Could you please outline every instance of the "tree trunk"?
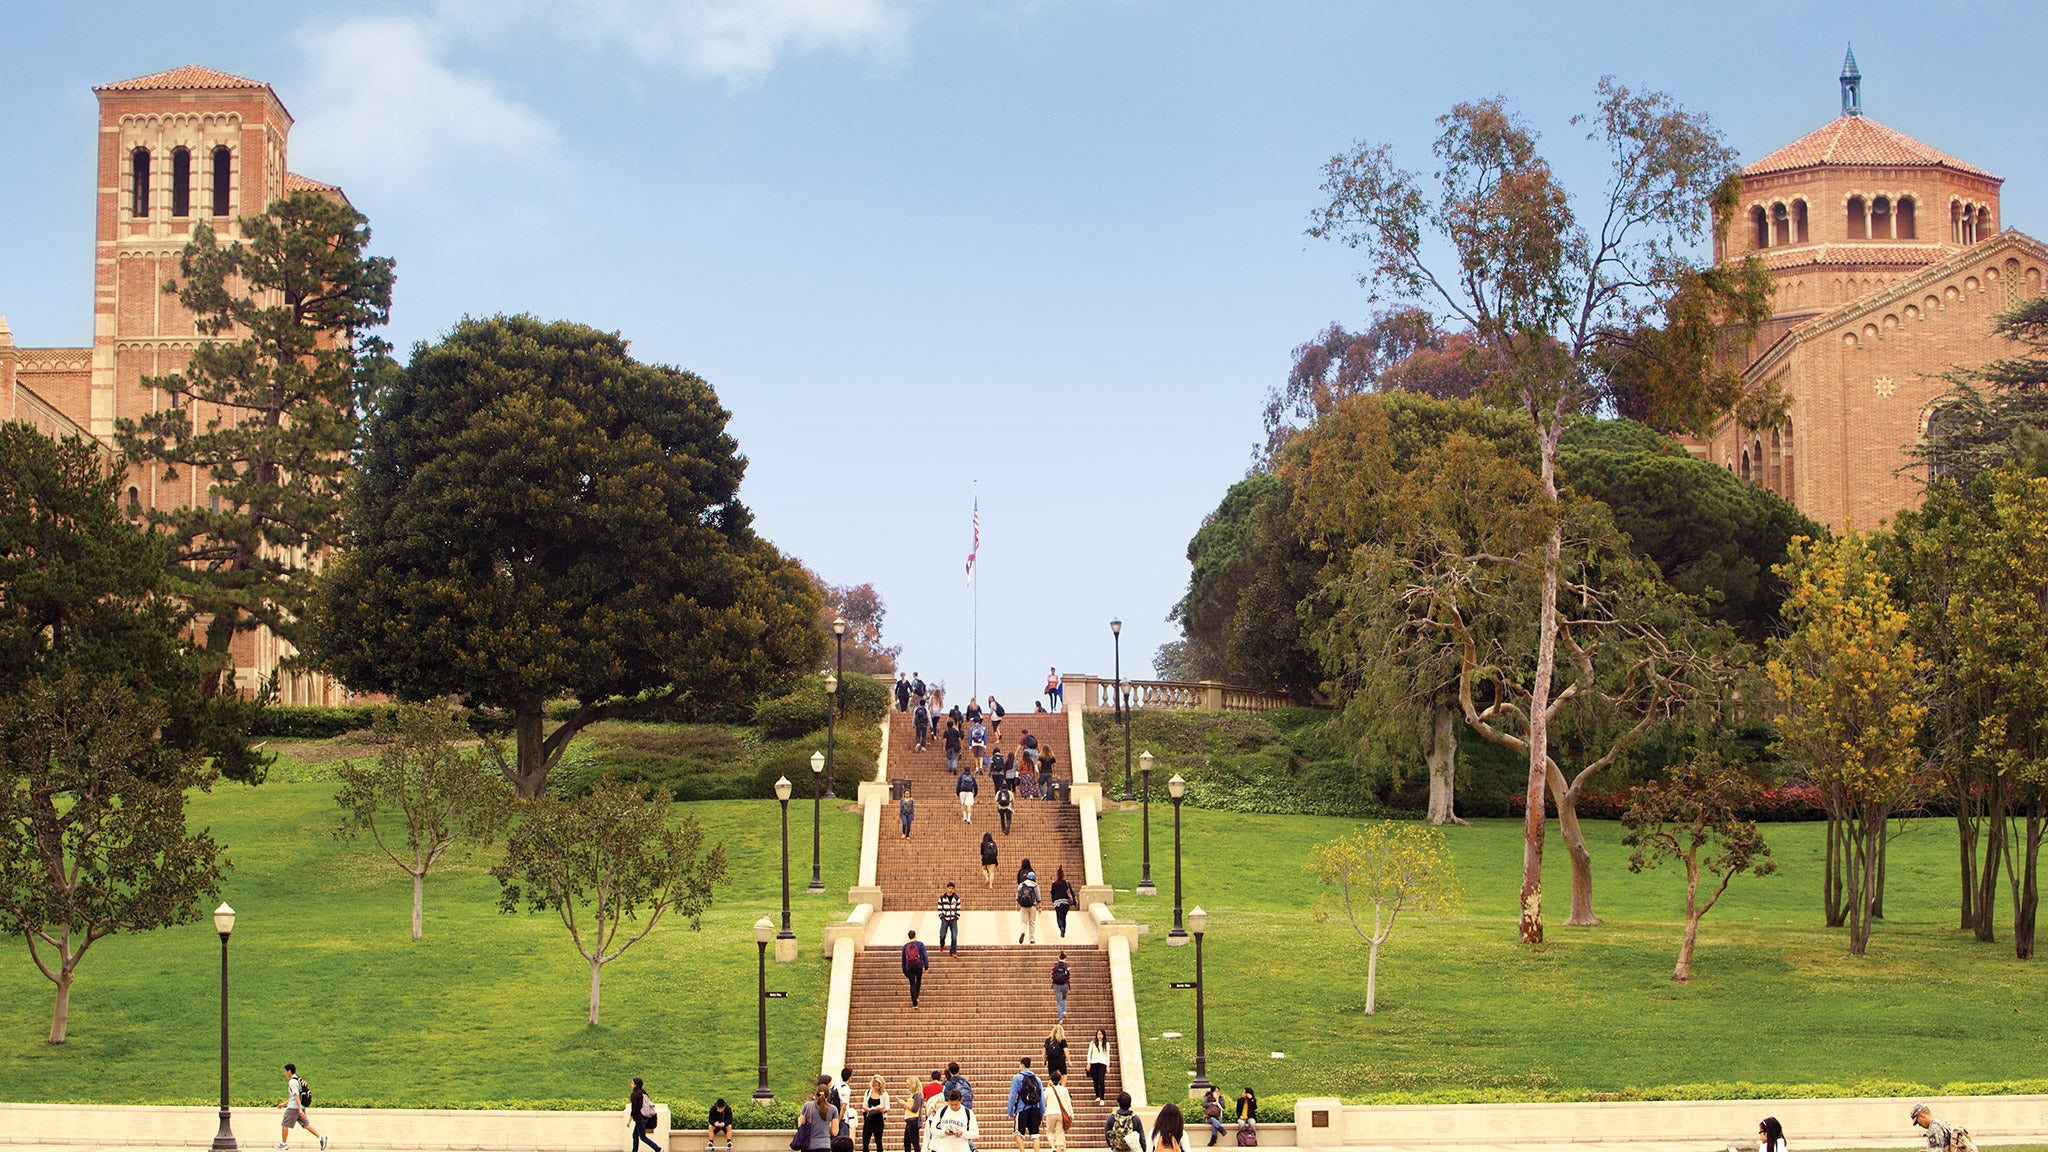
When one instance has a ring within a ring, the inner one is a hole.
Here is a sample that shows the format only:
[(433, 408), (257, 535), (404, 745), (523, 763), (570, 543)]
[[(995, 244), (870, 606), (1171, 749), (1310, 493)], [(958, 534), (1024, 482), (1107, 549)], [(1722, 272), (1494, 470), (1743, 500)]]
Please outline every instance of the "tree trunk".
[(590, 959), (591, 979), (588, 1024), (595, 1027), (599, 1022), (600, 988), (602, 959)]
[[(1555, 659), (1557, 624), (1557, 602), (1561, 548), (1561, 525), (1553, 524), (1545, 543), (1537, 663), (1529, 707), (1529, 771), (1526, 794), (1524, 873), (1520, 896), (1520, 940), (1526, 944), (1537, 944), (1543, 941), (1541, 910), (1541, 869), (1545, 830), (1544, 798), (1547, 786), (1548, 758), (1548, 716)], [(1542, 468), (1545, 492), (1554, 507), (1556, 496), (1551, 452), (1545, 452)]]
[(412, 919), (411, 923), (412, 937), (416, 942), (423, 937), (423, 915), (424, 871), (417, 871), (412, 874), (413, 886)]
[(1457, 745), (1457, 713), (1448, 703), (1439, 702), (1432, 709), (1431, 730), (1426, 737), (1425, 758), (1429, 779), (1428, 820), (1432, 825), (1461, 824), (1468, 823), (1456, 816), (1454, 804), (1455, 764)]
[(1873, 920), (1883, 920), (1883, 906), (1889, 843), (1888, 816), (1880, 821), (1876, 840), (1876, 871), (1870, 898), (1870, 915)]
[(544, 744), (544, 703), (534, 702), (520, 707), (515, 718), (516, 770), (507, 777), (517, 796), (524, 800), (538, 799), (544, 790), (547, 774)]
[(1996, 902), (2000, 881), (2010, 865), (2010, 797), (2002, 777), (1994, 773), (1986, 780), (1986, 793), (1982, 864), (1977, 874), (1978, 886), (1976, 904), (1975, 938), (1981, 943), (1995, 940)]
[(1826, 850), (1824, 872), (1824, 924), (1828, 927), (1840, 927), (1846, 923), (1845, 893), (1848, 851), (1848, 835), (1845, 818), (1830, 812), (1826, 819)]
[(1848, 841), (1846, 910), (1851, 954), (1857, 956), (1865, 955), (1872, 928), (1871, 910), (1873, 903), (1886, 813), (1865, 805), (1845, 822), (1845, 833)]
[(69, 963), (59, 968), (54, 1001), (52, 1021), (47, 1042), (52, 1045), (63, 1044), (66, 1040), (68, 1017), (69, 997), (75, 972)]
[(2016, 958), (2023, 960), (2030, 959), (2034, 955), (2038, 901), (2037, 866), (2044, 829), (2043, 801), (2036, 797), (2027, 803), (2025, 840), (2019, 879), (2019, 895), (2015, 901), (2014, 936)]
[(1377, 961), (1380, 944), (1377, 940), (1369, 941), (1368, 975), (1364, 1013), (1369, 1016), (1376, 1015), (1376, 979)]
[(1685, 910), (1685, 923), (1678, 960), (1672, 976), (1674, 982), (1689, 982), (1692, 977), (1691, 966), (1701, 914), (1697, 908), (1697, 897), (1699, 874), (1696, 856), (1686, 861), (1688, 876), (1687, 894)]
[(1566, 924), (1570, 926), (1591, 926), (1603, 923), (1592, 910), (1591, 858), (1576, 813), (1577, 790), (1573, 788), (1561, 789), (1556, 799), (1562, 838), (1566, 845), (1571, 864), (1571, 912)]
[(1959, 856), (1960, 896), (1959, 929), (1973, 932), (1977, 926), (1976, 914), (1978, 877), (1976, 852), (1980, 828), (1979, 799), (1972, 795), (1967, 780), (1957, 786), (1957, 819)]

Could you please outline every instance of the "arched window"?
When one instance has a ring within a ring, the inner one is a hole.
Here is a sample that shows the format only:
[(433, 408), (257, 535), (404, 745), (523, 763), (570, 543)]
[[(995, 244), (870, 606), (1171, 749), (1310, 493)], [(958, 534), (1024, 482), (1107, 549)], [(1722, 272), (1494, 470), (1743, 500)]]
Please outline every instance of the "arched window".
[(151, 156), (147, 148), (137, 147), (131, 155), (131, 213), (134, 218), (140, 219), (147, 218), (150, 213)]
[(1892, 239), (1891, 201), (1888, 197), (1880, 195), (1873, 199), (1871, 209), (1870, 233), (1873, 239)]
[[(1952, 405), (1944, 405), (1934, 409), (1928, 414), (1923, 442), (1924, 446), (1932, 449), (1940, 439), (1957, 429), (1960, 423), (1959, 416)], [(1945, 474), (1936, 458), (1929, 457), (1927, 482), (1932, 485)]]
[(1977, 210), (1975, 226), (1973, 230), (1973, 241), (1991, 238), (1995, 233), (1987, 207), (1980, 206)]
[(1865, 199), (1860, 196), (1850, 196), (1847, 206), (1847, 238), (1853, 240), (1868, 239)]
[(1805, 244), (1809, 242), (1809, 229), (1808, 204), (1802, 199), (1795, 201), (1792, 208), (1795, 237), (1795, 242), (1799, 244)]
[(1896, 238), (1904, 240), (1917, 239), (1915, 212), (1915, 200), (1909, 196), (1902, 196), (1896, 203), (1894, 215), (1894, 223)]
[(1792, 241), (1790, 218), (1786, 205), (1781, 202), (1772, 205), (1772, 230), (1774, 246), (1789, 245)]
[(212, 216), (225, 217), (230, 213), (231, 151), (226, 145), (215, 147), (212, 153)]
[(131, 520), (140, 517), (141, 507), (139, 489), (134, 486), (130, 486), (127, 491), (127, 515)]
[(189, 217), (191, 209), (191, 156), (189, 150), (183, 147), (178, 147), (172, 151), (172, 172), (171, 215), (175, 218)]
[(1783, 453), (1782, 494), (1789, 500), (1794, 499), (1795, 487), (1795, 475), (1794, 470), (1795, 454), (1792, 422), (1787, 418), (1783, 428)]
[(1754, 247), (1760, 249), (1770, 247), (1770, 230), (1766, 211), (1761, 205), (1752, 209), (1751, 214), (1753, 231)]
[(1773, 429), (1768, 458), (1767, 481), (1769, 487), (1783, 495), (1782, 483), (1783, 465), (1783, 441), (1780, 429)]

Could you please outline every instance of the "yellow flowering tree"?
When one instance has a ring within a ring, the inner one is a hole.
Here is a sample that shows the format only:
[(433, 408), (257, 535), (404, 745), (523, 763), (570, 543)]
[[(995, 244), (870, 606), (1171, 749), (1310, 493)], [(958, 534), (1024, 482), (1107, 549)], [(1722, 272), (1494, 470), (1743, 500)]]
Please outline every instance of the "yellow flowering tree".
[(1829, 817), (1829, 903), (1840, 882), (1840, 921), (1849, 928), (1851, 954), (1864, 955), (1881, 886), (1881, 860), (1888, 819), (1914, 792), (1921, 753), (1915, 741), (1926, 709), (1921, 690), (1927, 665), (1908, 634), (1909, 616), (1892, 598), (1869, 536), (1851, 532), (1829, 542), (1795, 538), (1784, 563), (1774, 570), (1792, 586), (1784, 608), (1792, 633), (1774, 643), (1765, 669), (1776, 694), (1781, 754), (1807, 765)]
[[(1325, 885), (1337, 887), (1350, 926), (1369, 945), (1365, 1015), (1376, 1013), (1376, 977), (1380, 951), (1402, 913), (1450, 910), (1459, 900), (1459, 886), (1444, 834), (1436, 827), (1419, 823), (1376, 822), (1349, 835), (1312, 847), (1306, 870)], [(1369, 906), (1373, 925), (1368, 931), (1362, 921)], [(1328, 915), (1319, 905), (1318, 918)]]

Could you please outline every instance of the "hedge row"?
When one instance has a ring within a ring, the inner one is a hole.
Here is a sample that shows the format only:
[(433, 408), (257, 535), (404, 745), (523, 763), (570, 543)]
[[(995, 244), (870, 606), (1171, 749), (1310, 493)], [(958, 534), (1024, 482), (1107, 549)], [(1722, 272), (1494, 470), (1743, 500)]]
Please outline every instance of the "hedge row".
[(251, 735), (259, 737), (314, 739), (331, 738), (345, 733), (369, 728), (378, 718), (394, 714), (395, 708), (389, 704), (328, 707), (306, 706), (270, 706), (258, 709)]

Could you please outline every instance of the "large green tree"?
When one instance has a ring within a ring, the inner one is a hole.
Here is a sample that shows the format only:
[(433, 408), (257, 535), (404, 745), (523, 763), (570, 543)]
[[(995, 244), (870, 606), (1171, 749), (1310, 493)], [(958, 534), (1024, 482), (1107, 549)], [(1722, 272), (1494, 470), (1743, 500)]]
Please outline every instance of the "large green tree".
[(386, 364), (386, 345), (371, 333), (388, 320), (393, 277), (392, 260), (366, 255), (371, 235), (366, 219), (342, 199), (299, 191), (238, 222), (240, 238), (224, 242), (207, 224), (198, 224), (180, 259), (180, 279), (164, 285), (193, 316), (201, 336), (183, 371), (144, 381), (171, 394), (172, 405), (116, 427), (128, 459), (161, 470), (167, 482), (189, 469), (211, 495), (188, 506), (149, 512), (149, 520), (174, 542), (176, 590), (204, 628), (205, 646), (215, 659), (207, 690), (217, 691), (234, 635), (264, 628), (299, 644), (312, 580), (321, 557), (338, 542), (341, 498), (358, 433), (357, 393), (366, 375)]
[[(802, 567), (755, 534), (737, 492), (745, 466), (711, 386), (692, 373), (637, 362), (618, 335), (571, 323), (502, 316), (464, 321), (438, 344), (422, 345), (376, 395), (358, 479), (348, 501), (348, 548), (329, 568), (318, 614), (317, 647), (326, 666), (354, 686), (419, 700), (452, 694), (511, 719), (517, 752), (500, 766), (521, 797), (536, 798), (576, 732), (600, 719), (638, 715), (673, 703), (699, 713), (750, 699), (813, 665), (823, 653), (818, 595)], [(548, 703), (567, 696), (575, 703), (551, 731), (546, 728)]]
[(116, 932), (138, 932), (190, 921), (216, 892), (224, 865), (210, 836), (187, 829), (184, 803), (189, 789), (207, 787), (225, 767), (249, 776), (245, 703), (202, 693), (206, 660), (185, 638), (176, 604), (165, 594), (167, 541), (127, 523), (116, 502), (120, 478), (106, 474), (96, 448), (78, 440), (52, 441), (24, 424), (0, 424), (0, 931), (23, 938), (34, 965), (56, 986), (49, 1042), (66, 1040), (70, 993), (80, 964), (96, 942)]
[[(1309, 233), (1363, 251), (1367, 266), (1360, 279), (1377, 293), (1435, 309), (1470, 330), (1490, 386), (1530, 418), (1536, 438), (1540, 502), (1555, 509), (1561, 499), (1556, 456), (1571, 422), (1626, 393), (1638, 409), (1689, 428), (1736, 408), (1754, 424), (1773, 406), (1715, 351), (1721, 331), (1733, 323), (1738, 340), (1767, 314), (1768, 278), (1753, 262), (1731, 270), (1703, 267), (1697, 255), (1710, 227), (1727, 221), (1735, 157), (1704, 115), (1688, 112), (1662, 93), (1636, 93), (1608, 78), (1599, 83), (1587, 135), (1610, 156), (1610, 178), (1581, 223), (1570, 196), (1539, 152), (1535, 134), (1498, 99), (1458, 105), (1442, 118), (1433, 175), (1402, 169), (1389, 145), (1361, 144), (1325, 168), (1326, 205), (1315, 213)], [(1527, 806), (1520, 931), (1526, 943), (1542, 941), (1541, 888), (1545, 793), (1559, 689), (1560, 596), (1564, 585), (1564, 515), (1556, 511), (1534, 562), (1538, 578), (1528, 714)]]

